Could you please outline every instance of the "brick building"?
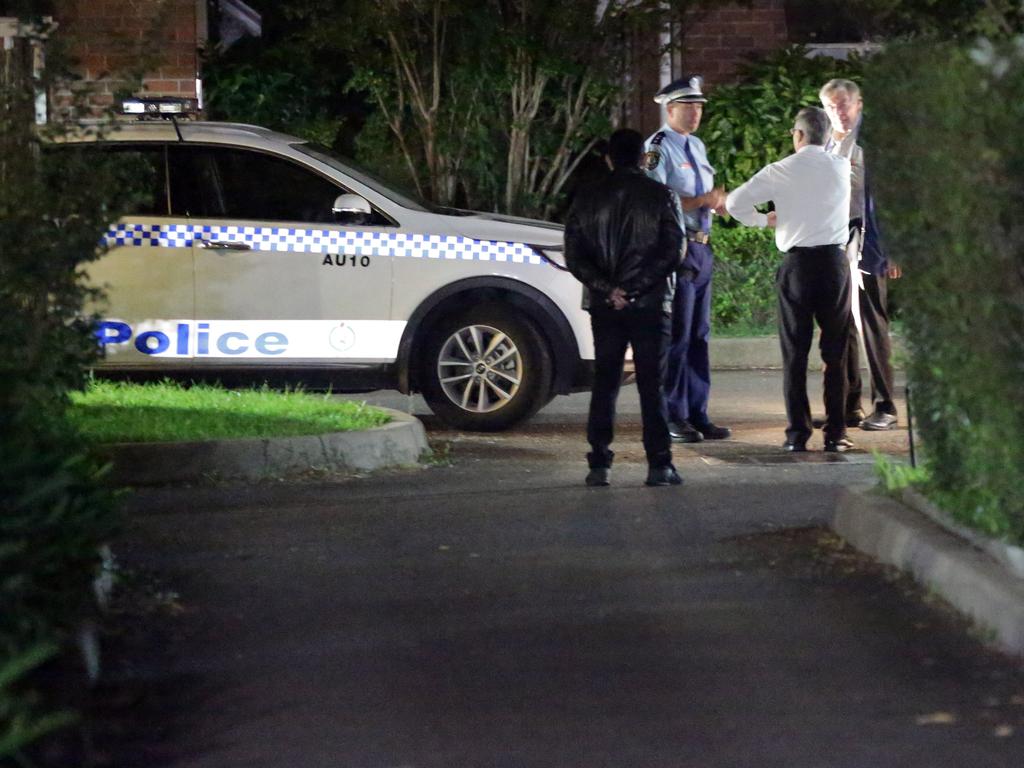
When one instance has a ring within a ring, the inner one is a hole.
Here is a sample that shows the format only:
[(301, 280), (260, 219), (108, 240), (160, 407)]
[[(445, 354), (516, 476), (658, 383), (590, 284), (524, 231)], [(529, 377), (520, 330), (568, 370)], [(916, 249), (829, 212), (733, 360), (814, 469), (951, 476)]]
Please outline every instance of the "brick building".
[(199, 98), (201, 94), (199, 80), (201, 68), (200, 53), (208, 38), (207, 0), (59, 0), (54, 5), (54, 18), (58, 25), (57, 33), (67, 46), (67, 51), (81, 80), (74, 85), (61, 84), (52, 96), (58, 112), (69, 103), (68, 87), (87, 87), (91, 89), (89, 101), (94, 107), (106, 107), (112, 104), (117, 96), (141, 90), (152, 95)]
[[(241, 0), (54, 0), (54, 14), (62, 37), (68, 41), (71, 55), (79, 62), (78, 73), (93, 90), (91, 100), (95, 107), (110, 106), (118, 95), (128, 92), (146, 94), (202, 99), (201, 75), (202, 51), (216, 40), (225, 45), (245, 34), (260, 35), (260, 15)], [(645, 132), (653, 131), (662, 121), (661, 110), (651, 99), (659, 87), (686, 73), (701, 73), (709, 86), (729, 81), (745, 59), (782, 47), (794, 39), (786, 14), (801, 4), (787, 0), (728, 0), (699, 4), (677, 23), (662, 30), (650, 30), (633, 40), (627, 98), (621, 120)], [(53, 94), (56, 108), (69, 102), (67, 91)]]
[(53, 16), (58, 26), (56, 34), (65, 42), (78, 82), (59, 84), (51, 96), (58, 114), (68, 117), (72, 88), (89, 89), (88, 103), (98, 109), (110, 106), (118, 96), (126, 94), (179, 97), (202, 100), (202, 54), (213, 40), (234, 41), (244, 34), (260, 34), (260, 15), (240, 0), (54, 0)]
[[(748, 0), (744, 2), (727, 2), (700, 6), (686, 13), (681, 22), (664, 30), (659, 39), (650, 38), (634, 43), (629, 94), (625, 116), (628, 124), (636, 126), (643, 134), (653, 132), (663, 121), (661, 108), (651, 100), (660, 87), (685, 74), (694, 73), (702, 75), (708, 86), (729, 82), (745, 59), (780, 48), (791, 42), (787, 22), (787, 0)], [(670, 51), (664, 55), (659, 55), (659, 49)]]

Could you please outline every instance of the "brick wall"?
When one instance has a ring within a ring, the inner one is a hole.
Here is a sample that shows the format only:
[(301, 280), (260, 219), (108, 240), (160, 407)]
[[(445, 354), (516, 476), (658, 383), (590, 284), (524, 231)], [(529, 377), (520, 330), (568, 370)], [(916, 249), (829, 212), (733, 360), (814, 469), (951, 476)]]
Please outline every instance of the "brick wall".
[[(673, 78), (687, 74), (701, 74), (709, 86), (729, 82), (745, 58), (780, 48), (789, 43), (784, 0), (748, 0), (748, 2), (727, 2), (688, 12), (674, 33)], [(655, 54), (633, 67), (632, 82), (643, 85), (649, 92), (632, 94), (627, 108), (629, 121), (646, 135), (656, 129), (662, 122), (660, 107), (650, 100), (658, 89), (660, 61)]]
[(780, 48), (789, 43), (785, 11), (785, 0), (754, 0), (747, 6), (732, 4), (689, 12), (684, 19), (681, 55), (683, 70), (702, 74), (709, 85), (728, 82), (743, 61), (748, 57)]
[(74, 117), (69, 109), (72, 89), (89, 89), (88, 101), (94, 112), (111, 105), (118, 95), (141, 92), (150, 95), (196, 97), (196, 77), (200, 67), (199, 48), (205, 41), (205, 2), (201, 0), (65, 0), (57, 3), (55, 17), (60, 26), (58, 33), (67, 42), (75, 73), (82, 78), (81, 82), (60, 84), (53, 95), (55, 108), (66, 117)]

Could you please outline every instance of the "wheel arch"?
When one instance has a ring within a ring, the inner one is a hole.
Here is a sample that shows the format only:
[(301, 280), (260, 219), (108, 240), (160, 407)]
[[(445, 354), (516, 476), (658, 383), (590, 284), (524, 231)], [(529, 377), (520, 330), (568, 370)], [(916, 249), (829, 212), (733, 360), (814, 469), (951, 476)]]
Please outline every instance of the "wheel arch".
[(522, 312), (548, 344), (554, 361), (552, 391), (561, 394), (570, 392), (581, 360), (572, 328), (564, 314), (550, 298), (532, 286), (512, 279), (496, 277), (477, 277), (464, 279), (440, 288), (420, 303), (407, 322), (398, 350), (398, 389), (407, 392), (420, 389), (419, 372), (416, 362), (417, 344), (437, 321), (449, 314), (467, 309), (466, 294), (474, 294), (473, 304), (490, 302), (503, 302)]

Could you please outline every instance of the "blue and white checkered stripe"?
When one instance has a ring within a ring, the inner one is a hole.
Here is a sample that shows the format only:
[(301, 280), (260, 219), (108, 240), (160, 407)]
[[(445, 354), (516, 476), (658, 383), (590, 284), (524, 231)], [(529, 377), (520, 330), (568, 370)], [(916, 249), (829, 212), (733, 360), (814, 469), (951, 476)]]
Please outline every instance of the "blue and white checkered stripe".
[(527, 244), (504, 241), (491, 241), (455, 236), (275, 227), (217, 226), (211, 225), (118, 223), (110, 228), (102, 240), (110, 248), (122, 246), (143, 246), (177, 248), (191, 247), (195, 239), (247, 243), (253, 250), (307, 253), (344, 253), (352, 255), (383, 256), (427, 259), (466, 260), (539, 264), (544, 262)]

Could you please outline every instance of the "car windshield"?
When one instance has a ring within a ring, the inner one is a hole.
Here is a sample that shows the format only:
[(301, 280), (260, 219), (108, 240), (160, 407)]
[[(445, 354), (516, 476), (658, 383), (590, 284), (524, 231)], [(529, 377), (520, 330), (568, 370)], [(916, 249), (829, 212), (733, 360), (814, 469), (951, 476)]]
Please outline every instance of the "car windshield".
[(414, 192), (402, 189), (391, 182), (387, 182), (348, 158), (340, 159), (332, 155), (330, 150), (314, 143), (303, 142), (290, 145), (296, 150), (330, 166), (396, 203), (408, 209), (429, 212), (444, 212), (437, 207), (423, 200)]

